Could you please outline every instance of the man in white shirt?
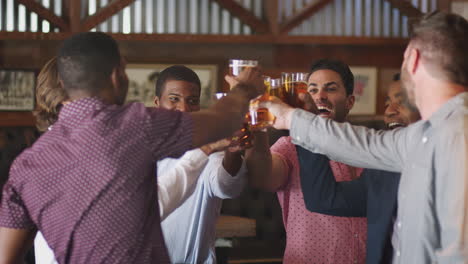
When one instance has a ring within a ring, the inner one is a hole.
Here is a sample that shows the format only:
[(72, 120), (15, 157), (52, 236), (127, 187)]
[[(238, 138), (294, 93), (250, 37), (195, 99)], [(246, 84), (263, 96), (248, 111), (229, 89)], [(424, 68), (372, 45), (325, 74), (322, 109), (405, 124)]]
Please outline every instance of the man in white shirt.
[[(245, 167), (239, 151), (231, 152), (227, 150), (223, 152), (218, 150), (227, 149), (230, 140), (223, 140), (188, 152), (178, 159), (167, 158), (158, 162), (158, 194), (161, 211), (162, 227), (169, 254), (173, 263), (216, 263), (216, 259), (214, 247), (216, 222), (221, 210), (222, 199), (233, 198), (239, 195), (246, 184)], [(184, 66), (172, 66), (161, 72), (156, 84), (156, 91), (155, 104), (161, 108), (190, 112), (199, 111), (200, 81), (196, 73)]]

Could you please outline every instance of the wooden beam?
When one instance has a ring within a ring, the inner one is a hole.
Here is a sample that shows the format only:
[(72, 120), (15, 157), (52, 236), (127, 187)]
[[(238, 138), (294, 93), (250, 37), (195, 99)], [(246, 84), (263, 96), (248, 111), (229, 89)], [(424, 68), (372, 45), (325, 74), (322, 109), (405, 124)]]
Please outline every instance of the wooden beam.
[(72, 33), (77, 33), (83, 31), (82, 29), (81, 22), (81, 0), (65, 0), (67, 3), (68, 14), (70, 27)]
[[(240, 19), (244, 23), (251, 27), (255, 32), (260, 33), (269, 33), (269, 28), (267, 24), (256, 16), (250, 11), (246, 9), (240, 4), (233, 0), (211, 0), (218, 3), (222, 7), (230, 12), (234, 16)], [(267, 0), (270, 1), (272, 0)]]
[(32, 127), (35, 125), (36, 121), (31, 111), (19, 112), (21, 111), (0, 111), (0, 127)]
[(408, 17), (409, 18), (419, 17), (423, 15), (422, 11), (419, 10), (419, 9), (412, 5), (412, 3), (406, 0), (384, 0), (390, 3), (392, 7), (397, 9), (401, 12), (400, 13)]
[[(408, 39), (404, 38), (349, 37), (319, 36), (273, 36), (272, 34), (258, 35), (202, 35), (180, 34), (126, 34), (118, 33), (116, 34), (109, 34), (115, 39), (119, 41), (141, 41), (163, 43), (199, 43), (222, 44), (231, 44), (235, 43), (242, 44), (263, 44), (296, 45), (313, 45), (317, 44), (340, 45), (391, 45), (404, 46), (408, 43)], [(70, 36), (72, 32), (62, 33), (47, 33), (25, 32), (12, 32), (0, 31), (0, 40), (63, 40)]]
[(136, 0), (114, 0), (106, 6), (98, 11), (93, 15), (87, 18), (84, 22), (82, 27), (83, 31), (88, 31), (92, 29), (101, 23), (105, 21), (126, 7), (134, 2)]
[(61, 31), (65, 31), (63, 32), (69, 31), (69, 25), (61, 18), (56, 15), (50, 10), (46, 8), (41, 4), (33, 0), (16, 0), (17, 2), (18, 3), (23, 5), (30, 11), (36, 13), (39, 17), (44, 19), (46, 20), (54, 26), (58, 27)]
[(356, 45), (371, 46), (375, 45), (379, 46), (386, 45), (406, 46), (408, 43), (408, 38), (394, 38), (372, 37), (353, 37), (331, 36), (287, 36), (280, 36), (275, 39), (275, 44), (290, 45), (290, 44), (311, 45), (321, 44), (328, 45)]
[[(449, 0), (438, 0), (437, 3), (437, 9), (441, 11), (447, 12), (451, 12), (451, 2), (462, 2), (464, 1), (457, 0), (453, 1)], [(465, 0), (465, 2), (468, 2), (468, 0)]]
[(311, 3), (306, 6), (299, 12), (286, 19), (287, 20), (281, 24), (280, 29), (280, 33), (282, 34), (286, 34), (294, 28), (299, 25), (305, 20), (313, 15), (332, 2), (334, 1), (332, 0), (322, 0), (317, 2)]
[(270, 32), (275, 36), (279, 34), (279, 0), (269, 0), (264, 2), (269, 25), (270, 29)]

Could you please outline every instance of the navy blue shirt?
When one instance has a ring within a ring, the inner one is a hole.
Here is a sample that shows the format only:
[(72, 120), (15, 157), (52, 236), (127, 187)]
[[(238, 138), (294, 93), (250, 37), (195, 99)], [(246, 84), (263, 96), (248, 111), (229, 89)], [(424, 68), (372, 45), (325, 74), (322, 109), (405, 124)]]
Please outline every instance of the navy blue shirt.
[[(296, 146), (300, 165), (301, 184), (306, 207), (309, 211), (319, 213), (336, 216), (351, 217), (368, 217), (368, 222), (366, 263), (391, 263), (392, 257), (392, 249), (391, 238), (397, 203), (397, 197), (400, 174), (386, 171), (365, 169), (358, 179), (346, 182), (336, 182), (327, 157), (323, 155), (313, 153), (301, 147)], [(314, 163), (314, 167), (309, 165)]]

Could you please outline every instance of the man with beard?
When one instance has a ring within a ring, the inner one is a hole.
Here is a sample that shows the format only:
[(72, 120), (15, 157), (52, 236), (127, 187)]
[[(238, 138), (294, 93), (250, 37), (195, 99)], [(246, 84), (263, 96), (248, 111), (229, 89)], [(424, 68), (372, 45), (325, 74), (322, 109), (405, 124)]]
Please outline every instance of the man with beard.
[(314, 152), (326, 154), (329, 158), (357, 166), (393, 171), (402, 173), (398, 193), (398, 208), (392, 235), (393, 263), (468, 263), (468, 216), (468, 169), (466, 165), (468, 148), (468, 92), (468, 50), (465, 45), (468, 41), (468, 21), (459, 15), (440, 12), (428, 14), (412, 25), (410, 41), (405, 51), (402, 67), (402, 82), (407, 91), (410, 102), (418, 108), (421, 114), (422, 120), (405, 128), (391, 131), (377, 131), (344, 123), (338, 123), (320, 118), (314, 114), (287, 106), (276, 98), (259, 106), (266, 107), (276, 116), (275, 128), (289, 129), (294, 143)]
[[(291, 137), (282, 137), (272, 146), (270, 150), (266, 133), (255, 133), (253, 148), (247, 151), (246, 160), (250, 184), (267, 191), (276, 192), (283, 212), (283, 220), (286, 231), (286, 247), (282, 263), (365, 263), (366, 218), (349, 218), (324, 215), (310, 212), (305, 208), (300, 185), (299, 166), (300, 153), (296, 153), (296, 148), (291, 142)], [(355, 99), (353, 95), (354, 77), (347, 65), (339, 61), (324, 59), (316, 62), (311, 66), (308, 82), (308, 92), (315, 102), (321, 117), (343, 123), (352, 107)], [(334, 176), (339, 181), (348, 181), (358, 178), (362, 170), (334, 161), (330, 161)]]
[[(392, 258), (392, 248), (391, 244), (392, 222), (395, 212), (398, 187), (400, 177), (398, 173), (377, 170), (365, 169), (360, 178), (347, 182), (336, 182), (326, 156), (310, 152), (299, 146), (295, 146), (300, 157), (301, 177), (301, 184), (306, 208), (312, 212), (345, 217), (367, 217), (368, 228), (367, 235), (366, 263), (390, 263)], [(413, 110), (408, 106), (406, 97), (399, 80), (399, 74), (396, 74), (386, 96), (384, 121), (389, 129), (404, 127), (419, 120), (420, 118), (419, 112)]]

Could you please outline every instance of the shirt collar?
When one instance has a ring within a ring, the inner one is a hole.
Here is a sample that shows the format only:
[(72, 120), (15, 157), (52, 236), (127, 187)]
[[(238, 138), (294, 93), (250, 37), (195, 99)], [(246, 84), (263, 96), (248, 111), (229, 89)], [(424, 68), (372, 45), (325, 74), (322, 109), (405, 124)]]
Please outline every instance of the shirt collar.
[(59, 120), (63, 120), (72, 119), (76, 121), (80, 120), (92, 113), (105, 107), (105, 103), (97, 97), (89, 97), (73, 101), (64, 105), (61, 110), (59, 114)]
[(465, 101), (468, 101), (468, 92), (463, 92), (454, 97), (449, 100), (437, 111), (428, 119), (428, 121), (431, 125), (432, 126), (437, 126), (443, 122), (445, 120), (460, 106), (465, 104)]

